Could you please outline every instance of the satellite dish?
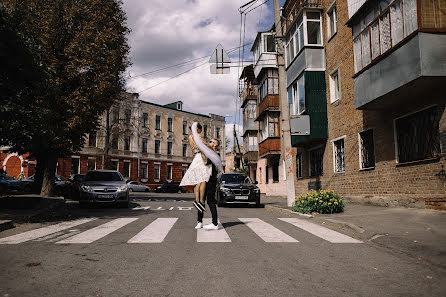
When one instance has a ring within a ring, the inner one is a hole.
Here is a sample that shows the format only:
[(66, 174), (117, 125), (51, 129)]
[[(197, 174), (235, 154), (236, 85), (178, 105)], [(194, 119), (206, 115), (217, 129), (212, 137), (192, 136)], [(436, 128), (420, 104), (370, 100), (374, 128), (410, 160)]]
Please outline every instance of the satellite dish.
[(221, 44), (218, 44), (214, 51), (209, 60), (210, 66), (210, 70), (211, 74), (229, 74), (230, 72), (230, 68), (229, 63), (231, 63), (230, 59), (228, 55)]

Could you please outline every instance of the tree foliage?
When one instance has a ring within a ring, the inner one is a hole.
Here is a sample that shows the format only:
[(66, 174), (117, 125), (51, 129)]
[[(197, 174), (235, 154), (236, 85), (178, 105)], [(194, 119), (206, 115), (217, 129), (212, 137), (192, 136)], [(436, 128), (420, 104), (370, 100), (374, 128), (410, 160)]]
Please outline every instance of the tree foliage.
[[(2, 109), (0, 117), (8, 113), (8, 123), (2, 123), (2, 136), (0, 140), (2, 145), (9, 145), (16, 151), (29, 151), (38, 159), (38, 167), (55, 167), (57, 158), (77, 152), (83, 147), (85, 134), (97, 128), (100, 115), (111, 107), (123, 89), (124, 83), (122, 75), (129, 64), (127, 37), (129, 31), (126, 25), (126, 17), (120, 0), (3, 0), (3, 12), (8, 16), (4, 26), (10, 31), (15, 31), (18, 38), (17, 46), (30, 56), (29, 68), (36, 67), (36, 71), (43, 74), (25, 81), (21, 78), (6, 75), (9, 82), (14, 85), (2, 100), (6, 101), (7, 109)], [(15, 55), (13, 43), (4, 49), (6, 59)], [(21, 106), (22, 110), (16, 108), (17, 104)], [(22, 115), (31, 113), (30, 117)]]

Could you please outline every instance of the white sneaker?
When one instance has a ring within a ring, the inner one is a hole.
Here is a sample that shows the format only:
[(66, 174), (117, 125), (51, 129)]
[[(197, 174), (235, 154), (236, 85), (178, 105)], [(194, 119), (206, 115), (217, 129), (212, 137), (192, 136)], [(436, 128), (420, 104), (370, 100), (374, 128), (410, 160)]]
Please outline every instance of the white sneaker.
[(203, 224), (199, 222), (198, 222), (195, 228), (195, 229), (199, 229), (203, 228)]
[(209, 230), (218, 230), (223, 228), (224, 227), (220, 224), (217, 225), (217, 226), (211, 223), (212, 224), (210, 224), (203, 226), (204, 229)]

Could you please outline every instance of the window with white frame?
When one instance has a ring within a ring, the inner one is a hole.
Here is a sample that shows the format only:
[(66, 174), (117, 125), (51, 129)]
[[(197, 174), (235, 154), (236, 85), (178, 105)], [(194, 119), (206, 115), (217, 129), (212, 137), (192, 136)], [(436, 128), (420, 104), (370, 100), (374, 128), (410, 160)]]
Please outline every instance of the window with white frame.
[(112, 149), (118, 149), (118, 146), (119, 140), (117, 135), (112, 135), (111, 146)]
[(261, 103), (266, 96), (269, 95), (274, 95), (279, 94), (278, 77), (278, 73), (277, 69), (268, 69), (267, 73), (266, 74), (261, 81), (260, 85), (259, 86), (258, 93), (259, 103)]
[(345, 164), (344, 143), (344, 138), (339, 138), (341, 139), (334, 140), (333, 143), (333, 151), (334, 171), (336, 173), (341, 173), (345, 172)]
[(174, 131), (173, 130), (173, 120), (172, 118), (168, 118), (168, 127), (167, 131), (170, 132)]
[(119, 167), (119, 161), (117, 160), (112, 160), (111, 163), (111, 169), (114, 170), (118, 171)]
[(277, 112), (269, 112), (268, 114), (263, 117), (262, 124), (262, 140), (264, 140), (268, 138), (269, 137), (278, 137), (280, 136), (279, 129), (279, 113)]
[(95, 170), (96, 168), (96, 159), (92, 158), (90, 158), (88, 159), (87, 168), (89, 170)]
[(336, 70), (330, 74), (329, 78), (330, 88), (330, 99), (331, 103), (332, 103), (340, 99), (340, 86), (339, 69)]
[(258, 149), (258, 145), (257, 136), (248, 136), (248, 139), (249, 151), (257, 151)]
[(306, 111), (305, 100), (305, 88), (304, 75), (302, 74), (288, 89), (288, 98), (290, 111), (290, 115), (299, 115)]
[(125, 112), (125, 124), (130, 124), (131, 118), (131, 111), (130, 109), (126, 109)]
[(188, 168), (186, 166), (182, 166), (182, 176), (183, 178)]
[(321, 27), (321, 15), (319, 11), (306, 11), (305, 16), (306, 14), (306, 25), (307, 29), (306, 40), (308, 45), (322, 45), (322, 41), (321, 34), (322, 36)]
[(395, 120), (395, 135), (397, 147), (397, 162), (401, 163), (428, 159), (437, 157), (441, 155), (440, 134), (439, 124), (443, 111), (437, 105), (412, 114), (399, 118)]
[(218, 126), (216, 129), (216, 133), (215, 138), (220, 139), (220, 129)]
[(337, 31), (337, 18), (336, 1), (329, 9), (327, 12), (327, 26), (328, 38), (331, 38)]
[(160, 178), (160, 165), (154, 165), (154, 178), (155, 180), (159, 180)]
[(149, 127), (148, 126), (148, 113), (143, 113), (143, 121), (142, 126), (145, 128)]
[(148, 141), (148, 139), (147, 138), (143, 138), (142, 141), (142, 151), (143, 153), (147, 153), (148, 145), (147, 147)]
[(187, 157), (187, 144), (183, 144), (182, 147), (182, 155), (183, 157)]
[(173, 143), (172, 142), (168, 142), (167, 145), (167, 153), (168, 155), (172, 155), (172, 147)]
[(161, 130), (161, 117), (160, 115), (156, 115), (156, 119), (155, 128), (157, 130)]
[(155, 140), (155, 154), (160, 154), (160, 140)]
[(183, 122), (183, 135), (187, 135), (188, 134), (187, 129), (187, 122), (185, 119)]
[(296, 154), (296, 178), (302, 178), (302, 155), (303, 154), (300, 153)]
[(172, 170), (173, 166), (171, 165), (167, 165), (167, 180), (172, 180)]
[(88, 141), (89, 147), (96, 147), (97, 145), (97, 136), (96, 131), (91, 131), (93, 132), (89, 133), (89, 139)]
[(71, 174), (79, 174), (80, 170), (80, 157), (76, 156), (72, 156), (71, 161)]
[(142, 163), (141, 166), (141, 178), (143, 178), (147, 179), (148, 177), (147, 165), (146, 163)]
[(359, 133), (359, 153), (360, 165), (360, 169), (368, 169), (373, 168), (375, 167), (375, 163), (374, 144), (373, 129), (368, 129), (370, 130), (366, 130)]
[(265, 52), (275, 52), (276, 50), (275, 42), (273, 34), (263, 34), (264, 47), (263, 50)]
[(131, 138), (130, 136), (126, 136), (124, 139), (124, 150), (129, 151), (130, 149)]

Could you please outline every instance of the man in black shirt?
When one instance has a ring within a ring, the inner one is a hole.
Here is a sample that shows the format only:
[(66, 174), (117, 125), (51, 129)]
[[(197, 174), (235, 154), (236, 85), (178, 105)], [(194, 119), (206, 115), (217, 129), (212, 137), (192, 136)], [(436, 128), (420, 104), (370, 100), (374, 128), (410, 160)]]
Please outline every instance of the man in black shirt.
[[(207, 165), (212, 165), (212, 173), (210, 178), (206, 185), (206, 189), (205, 198), (209, 207), (212, 217), (212, 224), (205, 225), (203, 228), (209, 230), (217, 230), (223, 228), (221, 224), (218, 224), (218, 217), (216, 203), (217, 205), (216, 196), (216, 190), (218, 182), (218, 171), (215, 165), (208, 158)], [(215, 152), (220, 144), (219, 139), (213, 139), (210, 141), (210, 145)], [(198, 220), (197, 218), (198, 223), (196, 229), (201, 228), (202, 224), (203, 216), (203, 212), (198, 212)]]

